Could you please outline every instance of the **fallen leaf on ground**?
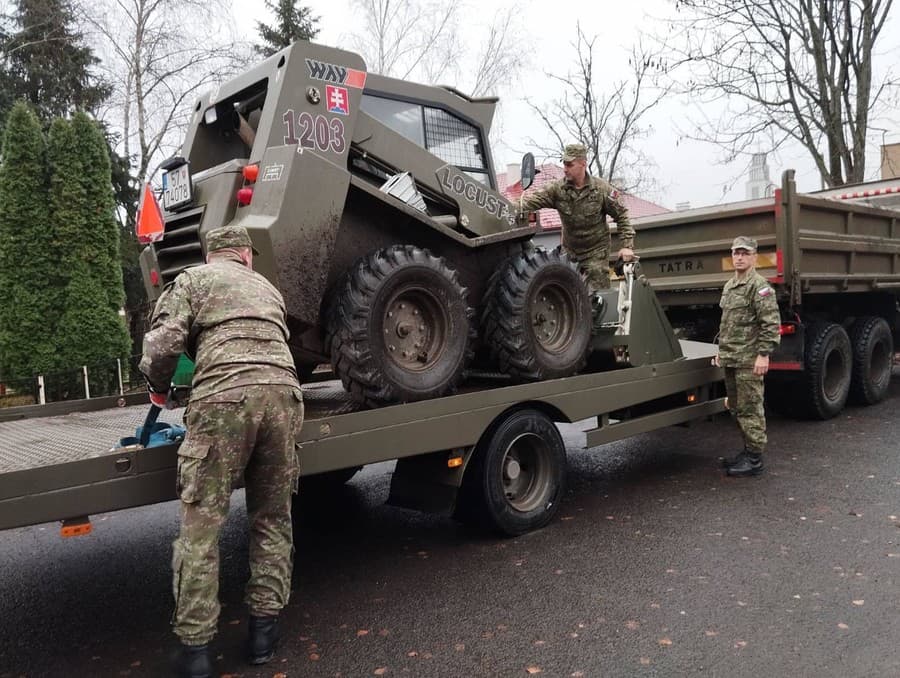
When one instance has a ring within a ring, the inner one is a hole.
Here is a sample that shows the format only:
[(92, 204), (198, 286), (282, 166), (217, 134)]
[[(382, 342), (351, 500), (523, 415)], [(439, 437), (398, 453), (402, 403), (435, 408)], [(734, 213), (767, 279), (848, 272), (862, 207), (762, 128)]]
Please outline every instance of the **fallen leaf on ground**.
[(320, 659), (320, 655), (316, 653), (312, 653), (309, 655), (309, 659), (313, 661), (317, 661)]
[(861, 599), (857, 599), (852, 601), (852, 604), (856, 606), (863, 606), (865, 601)]
[(742, 648), (746, 647), (747, 643), (748, 642), (740, 640), (735, 642), (734, 647), (737, 648)]
[(387, 672), (387, 668), (383, 667), (381, 667), (374, 670), (374, 675), (379, 675), (377, 676), (385, 675)]
[(662, 637), (664, 638), (659, 639), (658, 643), (662, 646), (670, 646), (673, 644), (672, 640), (667, 637)]
[(542, 672), (542, 669), (538, 667), (534, 666), (531, 666), (526, 668), (526, 672), (531, 675), (538, 674)]
[(713, 630), (708, 630), (704, 632), (707, 637), (714, 637), (718, 635), (718, 632), (717, 632)]
[(465, 644), (463, 643), (459, 643), (455, 644), (454, 649), (457, 651), (461, 651), (465, 650)]
[(362, 630), (358, 630), (356, 635), (359, 637), (364, 636), (369, 634), (369, 630), (365, 629), (360, 629)]
[(847, 624), (843, 623), (838, 623), (837, 626), (840, 629), (845, 630), (849, 629), (849, 626)]
[(630, 620), (625, 623), (626, 628), (627, 628), (631, 630), (637, 630), (640, 626), (639, 622), (638, 622), (634, 620)]
[(649, 657), (640, 657), (639, 661), (641, 665), (650, 665), (651, 661)]

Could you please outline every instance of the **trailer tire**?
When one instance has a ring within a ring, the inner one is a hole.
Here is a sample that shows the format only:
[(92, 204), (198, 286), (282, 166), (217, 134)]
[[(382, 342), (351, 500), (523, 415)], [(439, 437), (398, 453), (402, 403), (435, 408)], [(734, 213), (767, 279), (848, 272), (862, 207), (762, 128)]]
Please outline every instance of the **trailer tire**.
[(883, 318), (875, 316), (859, 318), (850, 329), (850, 339), (853, 355), (853, 366), (849, 398), (851, 403), (862, 405), (872, 405), (881, 401), (886, 397), (890, 385), (893, 361), (893, 339), (889, 325)]
[(578, 372), (585, 364), (592, 329), (590, 295), (576, 264), (561, 249), (547, 250), (537, 246), (509, 259), (489, 288), (482, 317), (482, 334), (491, 354), (492, 362), (502, 371), (518, 381), (536, 381), (570, 376)]
[(544, 527), (555, 515), (565, 488), (567, 465), (565, 445), (553, 421), (543, 413), (533, 409), (521, 409), (509, 412), (493, 423), (478, 442), (463, 482), (461, 501), (465, 502), (456, 515), (469, 523), (478, 523), (506, 536), (515, 536)]
[(354, 401), (371, 406), (428, 399), (449, 394), (454, 391), (472, 355), (473, 327), (471, 321), (473, 311), (467, 305), (465, 288), (459, 283), (457, 274), (443, 259), (415, 246), (399, 245), (383, 249), (359, 260), (336, 293), (338, 297), (328, 320), (326, 344), (330, 349), (333, 367)]
[(845, 406), (850, 388), (852, 359), (852, 352), (849, 338), (843, 327), (835, 323), (824, 322), (811, 325), (807, 330), (805, 351), (806, 363), (803, 383), (805, 394), (803, 401), (804, 413), (808, 418), (823, 420), (836, 416)]

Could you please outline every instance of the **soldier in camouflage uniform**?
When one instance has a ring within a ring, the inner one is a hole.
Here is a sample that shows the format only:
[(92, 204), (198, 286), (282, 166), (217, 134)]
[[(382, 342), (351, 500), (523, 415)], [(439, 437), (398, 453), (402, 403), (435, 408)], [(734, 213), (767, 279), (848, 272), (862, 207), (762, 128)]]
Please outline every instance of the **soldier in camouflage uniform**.
[(635, 232), (629, 221), (627, 211), (620, 201), (618, 191), (604, 179), (590, 176), (587, 172), (586, 149), (583, 144), (570, 144), (565, 147), (563, 157), (565, 179), (554, 182), (528, 196), (523, 196), (520, 202), (520, 212), (528, 212), (546, 208), (556, 208), (562, 222), (562, 246), (569, 256), (579, 264), (587, 279), (591, 293), (610, 287), (609, 269), (610, 235), (606, 219), (607, 215), (616, 220), (621, 248), (619, 254), (626, 261), (632, 260)]
[(755, 271), (757, 243), (752, 238), (741, 236), (734, 239), (732, 246), (732, 257), (735, 273), (724, 287), (720, 303), (722, 314), (719, 335), (718, 353), (713, 363), (724, 368), (727, 400), (731, 414), (737, 419), (744, 442), (744, 449), (735, 457), (725, 462), (726, 473), (731, 476), (757, 475), (764, 470), (762, 456), (767, 443), (764, 407), (764, 377), (768, 371), (770, 355), (779, 343), (780, 316), (774, 289)]
[(302, 394), (289, 348), (283, 298), (270, 282), (252, 270), (253, 249), (246, 229), (230, 226), (209, 231), (206, 238), (207, 264), (185, 270), (164, 291), (156, 305), (144, 344), (140, 368), (147, 379), (154, 404), (164, 404), (172, 375), (182, 351), (196, 358), (190, 401), (184, 416), (188, 435), (178, 451), (177, 489), (181, 500), (181, 532), (174, 544), (173, 563), (175, 607), (173, 627), (182, 644), (178, 662), (179, 675), (195, 677), (213, 675), (208, 645), (216, 632), (219, 613), (219, 532), (228, 513), (231, 490), (243, 475), (250, 528), (250, 576), (244, 595), (250, 613), (249, 660), (258, 665), (273, 657), (278, 634), (277, 616), (289, 599), (293, 553), (291, 503), (298, 484), (299, 465), (295, 442), (303, 417)]

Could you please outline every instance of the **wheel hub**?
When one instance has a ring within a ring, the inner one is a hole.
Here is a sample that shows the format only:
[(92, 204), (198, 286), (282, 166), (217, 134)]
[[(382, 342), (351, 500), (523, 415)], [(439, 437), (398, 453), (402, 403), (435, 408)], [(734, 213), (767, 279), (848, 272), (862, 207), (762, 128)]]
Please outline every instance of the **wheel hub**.
[(534, 298), (532, 305), (532, 323), (536, 341), (543, 349), (549, 352), (559, 352), (565, 349), (572, 337), (575, 312), (574, 302), (569, 294), (561, 286), (553, 284), (543, 287)]
[(405, 289), (395, 295), (386, 308), (383, 320), (383, 326), (387, 354), (392, 361), (405, 370), (416, 371), (426, 369), (440, 357), (447, 326), (445, 315), (435, 299), (423, 289)]

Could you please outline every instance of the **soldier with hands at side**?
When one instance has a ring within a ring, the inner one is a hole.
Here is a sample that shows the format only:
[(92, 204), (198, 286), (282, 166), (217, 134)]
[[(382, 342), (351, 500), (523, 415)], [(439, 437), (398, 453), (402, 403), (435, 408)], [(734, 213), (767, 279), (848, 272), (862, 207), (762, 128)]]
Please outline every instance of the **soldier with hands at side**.
[(598, 177), (592, 177), (587, 171), (586, 148), (582, 143), (566, 145), (562, 158), (566, 179), (554, 182), (526, 197), (521, 198), (519, 207), (521, 214), (545, 208), (553, 208), (558, 211), (562, 224), (562, 245), (565, 252), (578, 264), (586, 275), (591, 293), (610, 287), (609, 270), (610, 234), (606, 219), (607, 215), (616, 220), (621, 248), (619, 254), (625, 261), (632, 261), (635, 232), (629, 221), (627, 210), (620, 201), (618, 191), (607, 181)]
[(269, 281), (252, 270), (253, 252), (249, 233), (242, 227), (228, 226), (210, 231), (206, 236), (207, 264), (185, 270), (164, 291), (156, 305), (144, 344), (140, 369), (147, 378), (153, 403), (163, 405), (180, 355), (185, 352), (194, 357), (196, 365), (185, 421), (188, 435), (178, 451), (177, 489), (181, 500), (181, 531), (173, 546), (174, 630), (181, 642), (177, 665), (178, 675), (195, 678), (214, 675), (209, 645), (216, 632), (219, 613), (219, 535), (228, 511), (232, 488), (243, 475), (250, 532), (250, 577), (244, 595), (250, 612), (248, 654), (250, 664), (263, 664), (273, 657), (278, 637), (278, 615), (289, 599), (293, 557), (291, 502), (300, 476), (295, 441), (303, 420), (302, 396), (290, 350), (283, 297)]
[(780, 316), (774, 289), (769, 285), (768, 281), (756, 272), (757, 244), (752, 238), (741, 236), (734, 239), (732, 246), (732, 260), (735, 273), (724, 287), (720, 303), (722, 313), (718, 342), (718, 353), (712, 362), (724, 368), (727, 400), (731, 414), (737, 419), (745, 446), (737, 456), (724, 462), (727, 475), (739, 477), (757, 475), (764, 470), (762, 455), (767, 444), (766, 425), (764, 409), (764, 379), (769, 367), (769, 357), (779, 343)]

